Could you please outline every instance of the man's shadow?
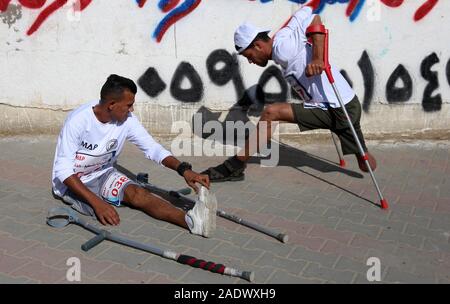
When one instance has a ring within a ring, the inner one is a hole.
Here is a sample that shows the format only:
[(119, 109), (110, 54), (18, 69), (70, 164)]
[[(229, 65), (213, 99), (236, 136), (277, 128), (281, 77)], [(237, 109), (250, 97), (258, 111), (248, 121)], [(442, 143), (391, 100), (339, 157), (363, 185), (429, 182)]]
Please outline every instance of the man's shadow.
[[(241, 122), (250, 126), (255, 130), (256, 126), (250, 119), (250, 117), (259, 117), (267, 103), (265, 100), (264, 95), (260, 86), (256, 85), (247, 90), (242, 98), (234, 105), (230, 108), (228, 113), (223, 121), (219, 121), (221, 114), (220, 112), (213, 112), (203, 106), (197, 111), (196, 115), (201, 113), (201, 120), (202, 128), (195, 128), (194, 123), (198, 123), (200, 119), (192, 119), (194, 135), (205, 139), (214, 140), (221, 144), (233, 145), (243, 149), (245, 138), (248, 137), (251, 130), (247, 129), (243, 132), (238, 132), (234, 129), (227, 129), (226, 122)], [(340, 167), (337, 163), (318, 156), (316, 156), (286, 144), (279, 142), (279, 158), (277, 166), (285, 166), (290, 167), (310, 176), (336, 187), (350, 194), (374, 204), (374, 203), (356, 194), (317, 175), (307, 172), (301, 168), (308, 167), (323, 173), (336, 172), (342, 173), (351, 177), (361, 179), (365, 176), (357, 172)], [(209, 122), (214, 122), (214, 124), (221, 127), (216, 129), (212, 128), (209, 132), (204, 132), (204, 126)], [(265, 157), (251, 157), (248, 163), (259, 164)], [(231, 143), (229, 139), (234, 139)]]

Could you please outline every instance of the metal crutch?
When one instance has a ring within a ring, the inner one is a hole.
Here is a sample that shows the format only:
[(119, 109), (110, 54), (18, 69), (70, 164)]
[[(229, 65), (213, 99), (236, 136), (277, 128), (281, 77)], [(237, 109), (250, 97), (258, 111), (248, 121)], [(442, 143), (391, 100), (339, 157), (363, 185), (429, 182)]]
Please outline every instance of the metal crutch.
[[(186, 211), (190, 209), (194, 206), (196, 202), (190, 198), (184, 196), (191, 193), (191, 188), (186, 188), (175, 191), (167, 190), (154, 185), (148, 182), (148, 173), (138, 173), (136, 177), (136, 181), (139, 182), (141, 186), (155, 193), (160, 194), (166, 194), (183, 201), (183, 206), (182, 208)], [(216, 215), (236, 223), (247, 227), (272, 237), (284, 243), (288, 243), (288, 235), (279, 232), (274, 230), (252, 222), (248, 221), (237, 216), (220, 209), (218, 209)]]
[(338, 90), (331, 70), (331, 66), (329, 62), (329, 30), (322, 25), (312, 26), (308, 29), (308, 33), (318, 33), (325, 34), (324, 51), (324, 70), (336, 96), (345, 115), (353, 136), (357, 144), (359, 151), (360, 155), (365, 162), (377, 191), (378, 195), (380, 199), (380, 204), (382, 209), (388, 209), (388, 202), (383, 196), (380, 189), (373, 172), (370, 166), (369, 161), (368, 155), (365, 153), (359, 140), (349, 115), (345, 107), (345, 105)]
[(181, 264), (184, 264), (196, 268), (200, 268), (206, 271), (234, 277), (238, 277), (246, 280), (250, 282), (254, 280), (254, 273), (249, 271), (242, 271), (220, 264), (199, 259), (192, 256), (182, 254), (151, 245), (152, 244), (145, 244), (129, 239), (122, 235), (117, 233), (113, 233), (95, 226), (78, 217), (73, 210), (66, 207), (57, 207), (49, 210), (47, 218), (47, 224), (55, 228), (62, 228), (72, 223), (84, 228), (96, 234), (96, 236), (89, 240), (81, 246), (83, 251), (87, 251), (94, 247), (103, 241), (106, 240), (154, 254), (167, 259), (173, 260)]

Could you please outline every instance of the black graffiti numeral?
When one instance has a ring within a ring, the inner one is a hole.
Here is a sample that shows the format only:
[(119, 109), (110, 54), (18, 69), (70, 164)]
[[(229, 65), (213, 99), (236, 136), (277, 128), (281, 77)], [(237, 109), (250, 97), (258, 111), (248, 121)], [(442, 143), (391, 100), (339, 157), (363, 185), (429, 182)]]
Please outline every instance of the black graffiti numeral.
[(429, 82), (425, 89), (422, 102), (422, 105), (425, 112), (430, 112), (437, 111), (441, 110), (442, 104), (442, 99), (440, 94), (433, 96), (432, 95), (435, 90), (439, 88), (438, 73), (430, 70), (434, 65), (440, 61), (436, 53), (432, 53), (432, 54), (428, 56), (422, 61), (421, 68), (421, 74), (423, 78)]
[(146, 94), (153, 98), (156, 97), (167, 88), (165, 83), (160, 77), (157, 71), (152, 67), (150, 67), (138, 80), (138, 84)]
[[(195, 69), (190, 63), (186, 62), (181, 62), (177, 68), (172, 79), (170, 87), (170, 91), (172, 96), (176, 99), (182, 102), (198, 102), (202, 99), (204, 90), (203, 82), (199, 75)], [(191, 85), (191, 87), (187, 89), (183, 89), (181, 86), (184, 78), (188, 79)]]
[(364, 86), (365, 90), (363, 104), (363, 109), (366, 113), (369, 112), (370, 107), (374, 92), (375, 76), (374, 70), (369, 56), (367, 52), (368, 51), (364, 51), (359, 61), (358, 60), (358, 65), (362, 73), (364, 81)]
[[(213, 83), (219, 86), (223, 86), (232, 81), (236, 90), (237, 100), (241, 99), (245, 93), (245, 88), (243, 80), (240, 71), (239, 67), (239, 63), (236, 55), (232, 55), (227, 51), (223, 49), (219, 49), (212, 52), (208, 57), (206, 61), (206, 65), (208, 74), (210, 78)], [(223, 64), (223, 67), (219, 69), (216, 67), (220, 64)]]
[(349, 84), (352, 89), (353, 87), (353, 83), (348, 74), (345, 70), (342, 69), (340, 72), (341, 74), (348, 83)]
[[(388, 102), (391, 103), (404, 102), (408, 101), (411, 97), (413, 92), (413, 84), (412, 79), (409, 73), (404, 66), (400, 64), (394, 71), (390, 77), (387, 83), (386, 88), (386, 97)], [(401, 79), (403, 83), (403, 87), (396, 87), (396, 84), (399, 79)]]
[[(280, 69), (275, 66), (271, 66), (265, 70), (259, 79), (258, 84), (263, 90), (265, 98), (264, 97), (265, 102), (270, 103), (279, 102), (283, 102), (287, 101), (288, 86), (284, 78)], [(279, 84), (281, 89), (280, 93), (266, 93), (265, 88), (266, 84), (272, 79), (270, 78), (275, 78)]]

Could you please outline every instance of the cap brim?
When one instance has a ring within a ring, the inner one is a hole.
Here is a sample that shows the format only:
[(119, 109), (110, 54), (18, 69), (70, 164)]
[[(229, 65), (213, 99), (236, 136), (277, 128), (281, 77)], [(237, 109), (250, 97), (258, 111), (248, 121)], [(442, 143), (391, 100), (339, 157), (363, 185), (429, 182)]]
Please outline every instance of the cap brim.
[(242, 54), (242, 52), (244, 52), (251, 44), (254, 40), (258, 34), (263, 33), (268, 33), (272, 31), (269, 29), (264, 29), (266, 30), (258, 31), (257, 35), (253, 38), (253, 39), (248, 46), (244, 47), (241, 48), (239, 52), (238, 50), (238, 54)]

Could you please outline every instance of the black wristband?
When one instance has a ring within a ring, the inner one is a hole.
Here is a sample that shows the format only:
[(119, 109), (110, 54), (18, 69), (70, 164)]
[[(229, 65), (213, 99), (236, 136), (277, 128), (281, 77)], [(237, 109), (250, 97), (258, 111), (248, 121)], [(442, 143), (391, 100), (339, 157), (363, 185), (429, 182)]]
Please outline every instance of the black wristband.
[(191, 170), (192, 169), (192, 165), (191, 164), (186, 162), (184, 162), (180, 163), (180, 164), (176, 170), (180, 176), (184, 176), (184, 172), (187, 170)]

